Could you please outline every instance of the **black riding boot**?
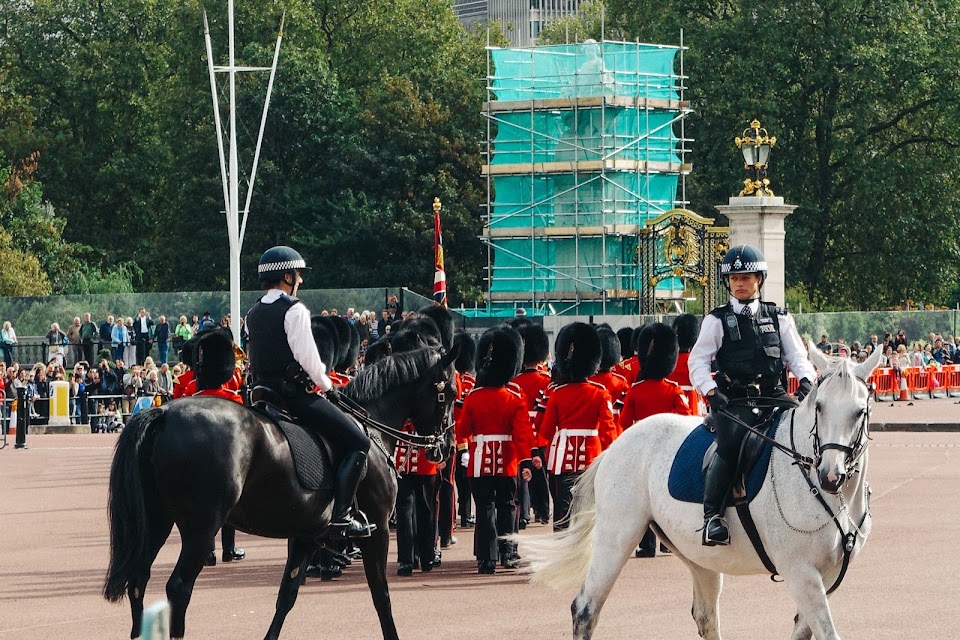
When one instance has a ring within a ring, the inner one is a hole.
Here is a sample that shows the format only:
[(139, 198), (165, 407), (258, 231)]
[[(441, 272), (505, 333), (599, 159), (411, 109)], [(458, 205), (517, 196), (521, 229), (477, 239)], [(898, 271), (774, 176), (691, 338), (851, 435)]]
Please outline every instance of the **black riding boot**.
[(369, 537), (373, 531), (373, 527), (355, 519), (350, 512), (363, 471), (365, 462), (367, 457), (365, 452), (353, 452), (346, 457), (338, 471), (332, 519), (330, 526), (346, 537), (351, 538)]
[(706, 546), (729, 545), (730, 539), (727, 524), (723, 518), (726, 498), (732, 484), (735, 468), (719, 456), (715, 455), (709, 464), (705, 476), (704, 513), (704, 523), (702, 544)]

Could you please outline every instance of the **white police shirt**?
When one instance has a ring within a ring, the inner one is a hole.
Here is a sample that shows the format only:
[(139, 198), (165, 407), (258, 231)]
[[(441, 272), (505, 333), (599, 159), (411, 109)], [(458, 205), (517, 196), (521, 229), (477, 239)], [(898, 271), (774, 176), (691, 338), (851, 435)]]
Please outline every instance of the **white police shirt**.
[[(701, 395), (705, 396), (718, 386), (711, 376), (711, 364), (722, 344), (724, 332), (721, 320), (713, 315), (707, 315), (702, 322), (698, 339), (689, 356), (688, 365), (691, 382)], [(788, 314), (778, 316), (781, 345), (781, 356), (786, 366), (799, 379), (815, 380), (817, 376), (815, 369), (808, 358), (806, 348), (797, 330), (793, 317)], [(753, 317), (759, 313), (760, 302), (757, 298), (746, 305), (731, 297), (730, 302), (734, 313), (741, 314), (745, 306), (749, 306)]]

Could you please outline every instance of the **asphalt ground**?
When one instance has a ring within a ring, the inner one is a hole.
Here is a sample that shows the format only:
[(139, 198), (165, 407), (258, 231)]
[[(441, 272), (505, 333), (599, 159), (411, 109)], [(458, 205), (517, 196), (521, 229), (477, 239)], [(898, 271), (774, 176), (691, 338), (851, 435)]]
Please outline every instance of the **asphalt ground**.
[[(68, 639), (73, 640), (127, 638), (130, 624), (128, 603), (110, 604), (99, 596), (108, 556), (106, 505), (107, 481), (115, 434), (30, 436), (27, 450), (0, 449), (0, 640)], [(874, 432), (869, 479), (873, 488), (874, 532), (831, 602), (836, 624), (843, 638), (894, 639), (913, 637), (952, 639), (960, 636), (960, 545), (960, 432)], [(397, 624), (403, 639), (571, 638), (569, 606), (573, 593), (531, 586), (520, 572), (503, 570), (494, 576), (477, 576), (472, 554), (472, 531), (457, 530), (458, 544), (444, 550), (442, 566), (430, 573), (396, 578), (395, 547), (391, 547), (390, 585)], [(272, 617), (286, 543), (239, 534), (238, 545), (247, 549), (247, 560), (203, 570), (187, 614), (187, 638), (262, 639)], [(595, 636), (597, 640), (698, 638), (690, 613), (692, 582), (684, 567), (671, 556), (630, 560), (605, 606)], [(373, 639), (382, 637), (360, 567), (350, 567), (343, 578), (330, 582), (308, 579), (284, 628), (283, 639)], [(726, 639), (789, 638), (794, 610), (784, 586), (762, 576), (727, 578), (721, 602), (721, 627)], [(875, 405), (874, 422), (886, 424), (914, 415), (919, 425), (960, 414), (954, 400), (934, 400), (918, 407)], [(155, 563), (146, 603), (159, 600), (180, 548), (175, 530)]]

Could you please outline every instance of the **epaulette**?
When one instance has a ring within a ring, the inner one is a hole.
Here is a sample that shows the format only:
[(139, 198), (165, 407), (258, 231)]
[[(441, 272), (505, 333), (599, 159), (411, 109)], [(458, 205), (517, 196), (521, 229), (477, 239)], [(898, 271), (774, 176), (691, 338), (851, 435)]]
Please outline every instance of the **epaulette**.
[(507, 387), (503, 387), (506, 391), (514, 396), (518, 399), (523, 399), (523, 396), (521, 391), (515, 389), (510, 387), (511, 386), (505, 386)]
[(586, 382), (591, 385), (595, 386), (606, 391), (606, 387), (602, 384), (598, 382), (591, 380), (587, 380)]
[(625, 382), (627, 381), (626, 377), (621, 374), (611, 371), (610, 370), (609, 374), (615, 377), (620, 379)]
[(729, 301), (727, 303), (712, 310), (709, 315), (713, 316), (719, 319), (722, 319), (723, 315), (732, 307)]

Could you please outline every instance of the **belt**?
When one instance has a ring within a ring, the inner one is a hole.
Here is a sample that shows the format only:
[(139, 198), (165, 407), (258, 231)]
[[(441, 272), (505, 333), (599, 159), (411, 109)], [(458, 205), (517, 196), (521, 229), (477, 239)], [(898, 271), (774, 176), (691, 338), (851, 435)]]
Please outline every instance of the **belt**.
[(480, 477), (482, 468), (483, 454), (486, 443), (505, 442), (509, 442), (513, 440), (512, 435), (506, 434), (479, 434), (474, 436), (475, 449), (473, 462), (474, 466), (474, 477)]
[(562, 473), (564, 458), (569, 438), (576, 437), (584, 437), (598, 436), (600, 432), (596, 429), (560, 429), (554, 436), (550, 452), (549, 460), (552, 461), (550, 465), (551, 470), (554, 474), (558, 474)]

